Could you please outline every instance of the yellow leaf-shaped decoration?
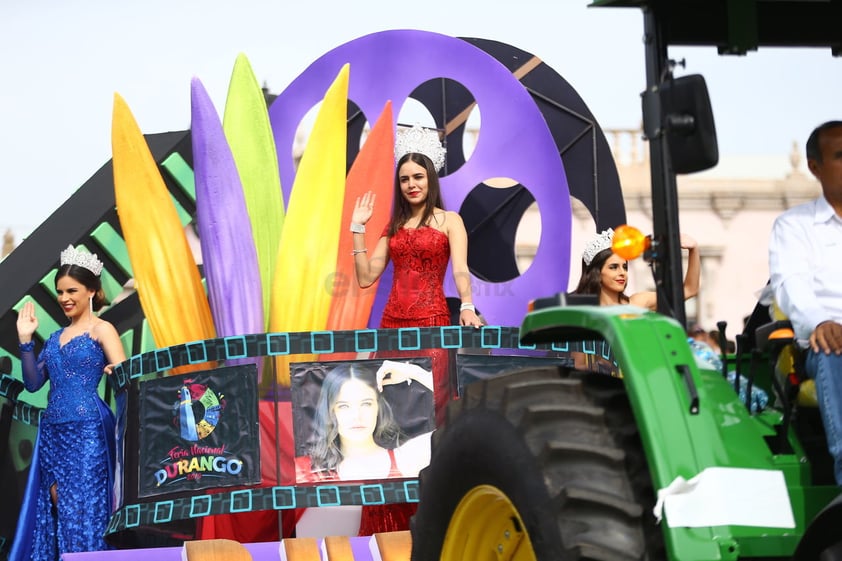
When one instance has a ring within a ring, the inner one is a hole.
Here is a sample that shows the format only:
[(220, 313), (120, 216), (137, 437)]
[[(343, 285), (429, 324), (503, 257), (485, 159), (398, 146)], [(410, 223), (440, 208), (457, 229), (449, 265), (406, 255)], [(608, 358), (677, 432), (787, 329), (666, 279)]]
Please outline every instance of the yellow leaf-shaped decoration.
[[(349, 65), (345, 64), (325, 95), (299, 166), (290, 196), (273, 281), (270, 320), (270, 331), (309, 331), (325, 329), (330, 308), (345, 185), (347, 128), (346, 124)], [(282, 385), (289, 386), (289, 359), (284, 357), (277, 360), (277, 379)], [(296, 360), (309, 360), (299, 356)]]
[[(118, 215), (135, 277), (135, 286), (156, 345), (160, 348), (215, 337), (215, 331), (206, 294), (193, 256), (177, 213), (158, 167), (140, 130), (126, 102), (119, 94), (115, 94), (112, 121), (112, 154), (115, 195)], [(207, 364), (179, 369), (180, 372), (207, 368)]]

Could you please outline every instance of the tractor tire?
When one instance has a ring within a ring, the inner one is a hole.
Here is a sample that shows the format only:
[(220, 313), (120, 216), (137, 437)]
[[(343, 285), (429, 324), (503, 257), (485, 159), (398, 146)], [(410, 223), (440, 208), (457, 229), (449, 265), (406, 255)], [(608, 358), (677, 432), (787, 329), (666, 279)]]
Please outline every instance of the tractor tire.
[(411, 522), (413, 561), (512, 560), (653, 560), (665, 558), (663, 539), (651, 513), (654, 496), (641, 444), (622, 381), (605, 375), (575, 372), (559, 366), (512, 372), (467, 386), (464, 397), (449, 404), (445, 424), (434, 433), (431, 463), (419, 476), (419, 507)]

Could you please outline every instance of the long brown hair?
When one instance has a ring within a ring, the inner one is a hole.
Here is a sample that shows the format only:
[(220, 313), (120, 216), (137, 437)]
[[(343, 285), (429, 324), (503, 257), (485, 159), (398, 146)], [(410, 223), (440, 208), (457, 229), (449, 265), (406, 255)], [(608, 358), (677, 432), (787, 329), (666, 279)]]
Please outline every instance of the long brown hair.
[(392, 236), (407, 223), (411, 216), (411, 206), (402, 194), (400, 182), (400, 170), (402, 165), (410, 161), (419, 165), (425, 169), (427, 176), (427, 184), (428, 190), (424, 209), (419, 226), (425, 226), (432, 216), (435, 208), (444, 208), (438, 175), (434, 165), (429, 157), (420, 153), (410, 152), (402, 156), (397, 162), (395, 174), (392, 215), (388, 235)]

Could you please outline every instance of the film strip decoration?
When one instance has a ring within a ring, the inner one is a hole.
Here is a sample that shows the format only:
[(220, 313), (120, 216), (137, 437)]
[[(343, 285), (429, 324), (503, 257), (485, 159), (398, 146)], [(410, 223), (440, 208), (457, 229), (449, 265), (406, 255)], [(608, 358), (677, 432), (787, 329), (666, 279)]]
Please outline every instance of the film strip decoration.
[(179, 520), (191, 519), (217, 514), (234, 514), (265, 510), (282, 510), (302, 508), (356, 505), (377, 505), (399, 503), (418, 502), (418, 480), (410, 479), (361, 484), (320, 485), (316, 487), (292, 486), (281, 486), (244, 489), (222, 493), (206, 494), (125, 506), (112, 515), (106, 530), (106, 535), (143, 526), (151, 526)]
[(145, 375), (164, 371), (180, 366), (228, 360), (268, 356), (346, 352), (370, 353), (381, 351), (410, 351), (435, 348), (454, 349), (476, 348), (485, 350), (506, 349), (534, 350), (539, 348), (566, 352), (572, 343), (567, 343), (557, 347), (549, 345), (520, 345), (518, 327), (487, 326), (481, 327), (442, 326), (392, 329), (370, 329), (335, 331), (285, 332), (231, 336), (181, 344), (136, 355), (116, 366), (111, 379), (115, 392), (126, 390), (131, 381)]
[[(186, 365), (265, 356), (346, 352), (371, 353), (379, 351), (409, 351), (440, 348), (456, 350), (471, 349), (484, 351), (507, 350), (565, 352), (580, 352), (614, 361), (609, 346), (601, 341), (572, 341), (560, 343), (529, 345), (520, 344), (519, 327), (488, 326), (480, 327), (443, 326), (414, 328), (300, 332), (280, 332), (234, 336), (191, 342), (135, 355), (115, 367), (110, 380), (116, 393), (126, 390), (132, 382), (142, 376)], [(261, 487), (125, 505), (112, 515), (106, 535), (138, 527), (219, 514), (234, 514), (255, 511), (330, 506), (386, 504), (418, 501), (418, 479), (408, 479), (356, 484)]]
[(13, 403), (12, 412), (12, 419), (22, 423), (34, 426), (38, 426), (42, 409), (17, 399), (19, 394), (25, 389), (23, 383), (10, 376), (4, 374), (0, 376), (0, 397), (6, 398)]

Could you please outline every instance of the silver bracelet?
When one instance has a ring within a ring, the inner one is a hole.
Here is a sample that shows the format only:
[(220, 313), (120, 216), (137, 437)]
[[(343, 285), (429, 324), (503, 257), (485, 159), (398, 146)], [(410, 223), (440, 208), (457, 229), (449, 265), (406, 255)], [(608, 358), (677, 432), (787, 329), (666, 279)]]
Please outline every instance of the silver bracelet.
[(364, 234), (366, 230), (365, 231), (365, 226), (364, 224), (354, 223), (352, 222), (350, 226), (350, 230), (353, 234), (354, 233)]
[(477, 312), (475, 306), (471, 303), (462, 303), (460, 307), (460, 312), (467, 310), (469, 310), (473, 312)]
[(354, 255), (367, 253), (367, 249), (355, 249), (351, 251), (352, 255)]

